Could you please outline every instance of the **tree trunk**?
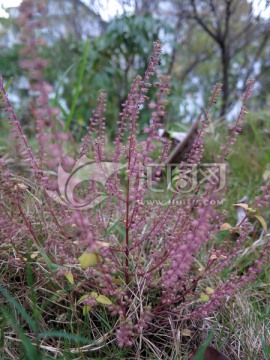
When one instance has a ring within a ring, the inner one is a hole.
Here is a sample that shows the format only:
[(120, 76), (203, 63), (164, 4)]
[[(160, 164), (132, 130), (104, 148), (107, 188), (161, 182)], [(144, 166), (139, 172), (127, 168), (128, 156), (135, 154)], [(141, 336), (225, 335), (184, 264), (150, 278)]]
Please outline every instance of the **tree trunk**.
[(225, 44), (224, 43), (221, 47), (221, 51), (222, 69), (222, 83), (223, 87), (222, 98), (222, 103), (220, 115), (222, 117), (226, 115), (227, 110), (228, 106), (229, 94), (229, 72), (230, 60), (228, 50)]

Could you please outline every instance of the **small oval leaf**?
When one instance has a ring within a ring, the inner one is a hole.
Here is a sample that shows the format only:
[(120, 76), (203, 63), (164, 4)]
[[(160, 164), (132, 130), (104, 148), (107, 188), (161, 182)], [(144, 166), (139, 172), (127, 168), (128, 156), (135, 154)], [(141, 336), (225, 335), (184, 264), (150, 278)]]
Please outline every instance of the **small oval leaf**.
[(200, 296), (202, 302), (207, 302), (211, 299), (210, 298), (207, 294), (203, 293), (201, 293)]
[(97, 265), (101, 260), (102, 259), (101, 256), (96, 254), (97, 253), (91, 252), (86, 252), (82, 254), (78, 259), (82, 269), (84, 270), (88, 268), (89, 267)]
[(214, 293), (214, 289), (213, 289), (210, 287), (206, 287), (205, 291), (207, 295), (208, 294), (209, 296), (209, 294), (213, 294)]
[(103, 295), (99, 295), (96, 300), (98, 300), (96, 301), (102, 304), (109, 305), (113, 304), (112, 303), (112, 301), (110, 299)]
[(103, 295), (100, 295), (95, 292), (91, 292), (91, 296), (95, 297), (97, 302), (98, 302), (105, 305), (111, 305), (112, 303), (112, 301), (110, 299)]
[(118, 285), (122, 285), (123, 283), (123, 281), (119, 278), (115, 278), (113, 281), (114, 283)]
[(73, 284), (74, 284), (74, 278), (71, 272), (67, 273), (66, 272), (65, 276), (70, 283)]

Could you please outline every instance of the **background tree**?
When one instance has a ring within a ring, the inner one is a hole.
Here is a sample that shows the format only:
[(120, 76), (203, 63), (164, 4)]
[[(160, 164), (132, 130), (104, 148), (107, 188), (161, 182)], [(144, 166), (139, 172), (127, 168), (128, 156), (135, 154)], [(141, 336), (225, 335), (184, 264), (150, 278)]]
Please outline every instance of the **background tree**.
[[(79, 122), (86, 123), (95, 104), (95, 100), (100, 87), (108, 90), (108, 119), (115, 119), (135, 73), (143, 73), (153, 41), (159, 39), (165, 44), (161, 65), (167, 73), (171, 74), (170, 110), (166, 119), (169, 129), (184, 130), (183, 122), (193, 121), (207, 101), (211, 89), (215, 83), (219, 82), (223, 84), (221, 116), (233, 109), (242, 92), (246, 80), (251, 77), (256, 78), (254, 105), (262, 107), (266, 105), (269, 97), (268, 93), (270, 65), (269, 60), (269, 20), (262, 15), (254, 15), (254, 2), (245, 0), (184, 0), (180, 2), (175, 0), (149, 2), (145, 0), (130, 1), (126, 0), (118, 1), (122, 4), (123, 16), (105, 21), (102, 17), (102, 5), (97, 1), (65, 0), (47, 0), (49, 5), (47, 17), (49, 23), (43, 34), (47, 39), (47, 44), (41, 51), (51, 64), (45, 76), (53, 83), (57, 91), (55, 100), (62, 109), (63, 119), (69, 114), (74, 94), (78, 85), (78, 74), (87, 40), (90, 44), (87, 56), (87, 64), (79, 91), (78, 103), (72, 120), (73, 126)], [(16, 12), (12, 9), (9, 25), (5, 25), (0, 36), (0, 42), (4, 48), (0, 55), (1, 71), (4, 78), (9, 78), (11, 73), (19, 78), (22, 75), (17, 65), (19, 44), (15, 42), (9, 47), (5, 46), (11, 30), (14, 38), (19, 39), (12, 18), (16, 18)], [(142, 120), (142, 125), (149, 120), (146, 115)]]
[[(253, 77), (258, 81), (262, 75), (262, 64), (267, 53), (267, 48), (269, 44), (270, 24), (268, 20), (259, 15), (254, 16), (254, 4), (245, 0), (205, 0), (199, 1), (195, 0), (179, 1), (171, 1), (176, 10), (176, 24), (180, 24), (184, 21), (191, 25), (194, 36), (196, 42), (202, 37), (197, 32), (202, 32), (206, 34), (209, 39), (205, 39), (203, 43), (205, 48), (210, 51), (211, 57), (207, 56), (207, 51), (203, 52), (200, 51), (201, 57), (199, 62), (197, 57), (190, 66), (184, 73), (191, 71), (203, 62), (210, 60), (215, 69), (221, 73), (217, 80), (223, 84), (222, 106), (220, 115), (224, 116), (228, 109), (230, 109), (236, 94), (234, 90), (242, 92), (244, 85), (249, 77)], [(190, 34), (190, 27), (187, 26), (186, 34)], [(207, 72), (203, 71), (206, 77)], [(192, 42), (188, 45), (192, 47)], [(217, 58), (218, 62), (214, 62)]]

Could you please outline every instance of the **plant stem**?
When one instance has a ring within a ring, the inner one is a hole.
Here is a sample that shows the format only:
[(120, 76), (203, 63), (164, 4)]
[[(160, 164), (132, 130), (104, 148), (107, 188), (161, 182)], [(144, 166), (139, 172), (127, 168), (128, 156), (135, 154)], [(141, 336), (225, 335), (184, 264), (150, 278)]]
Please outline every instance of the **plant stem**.
[(126, 228), (125, 232), (126, 248), (125, 252), (126, 262), (126, 267), (127, 271), (125, 277), (125, 281), (127, 286), (128, 285), (130, 281), (128, 272), (129, 264), (129, 191), (130, 185), (129, 172), (128, 174), (127, 188), (126, 205), (126, 213), (125, 226)]

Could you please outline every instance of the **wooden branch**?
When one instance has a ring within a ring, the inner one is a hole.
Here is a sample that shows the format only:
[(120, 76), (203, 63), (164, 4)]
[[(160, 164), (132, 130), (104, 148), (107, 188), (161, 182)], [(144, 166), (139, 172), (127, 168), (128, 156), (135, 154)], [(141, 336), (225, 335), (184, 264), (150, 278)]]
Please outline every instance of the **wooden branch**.
[(178, 164), (182, 161), (185, 160), (186, 155), (188, 154), (192, 147), (194, 141), (198, 134), (198, 122), (196, 121), (192, 126), (183, 142), (180, 142), (175, 148), (170, 155), (165, 164)]
[(213, 13), (217, 28), (217, 33), (220, 38), (221, 36), (221, 26), (218, 16), (216, 9), (215, 2), (214, 0), (210, 0), (210, 6), (212, 13)]
[(206, 24), (198, 14), (195, 2), (195, 0), (190, 0), (191, 2), (192, 8), (193, 6), (194, 15), (193, 17), (202, 28), (219, 44), (220, 44), (221, 40), (221, 38), (217, 35), (219, 34), (214, 33)]
[(180, 77), (180, 81), (183, 81), (194, 68), (202, 62), (203, 62), (207, 60), (216, 53), (215, 52), (214, 50), (212, 53), (205, 53), (199, 54), (199, 56), (192, 62), (181, 72)]

